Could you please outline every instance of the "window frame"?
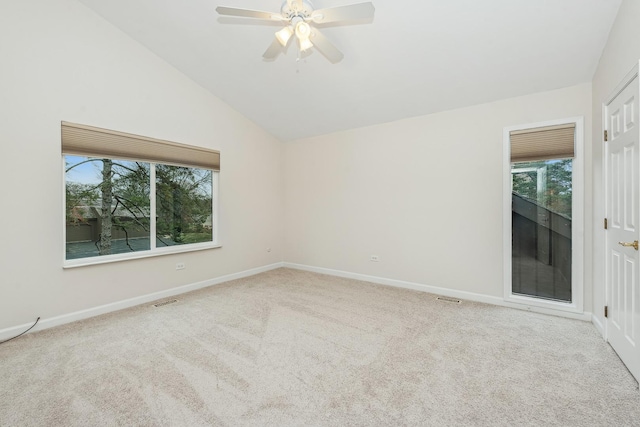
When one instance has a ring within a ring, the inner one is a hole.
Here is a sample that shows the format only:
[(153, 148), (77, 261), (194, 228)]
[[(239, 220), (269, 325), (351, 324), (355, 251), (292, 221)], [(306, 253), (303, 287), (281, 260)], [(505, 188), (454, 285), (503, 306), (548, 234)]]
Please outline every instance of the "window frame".
[[(584, 117), (576, 117), (504, 127), (503, 132), (503, 269), (504, 301), (509, 303), (572, 313), (584, 313), (584, 185)], [(575, 123), (575, 148), (572, 171), (572, 302), (563, 302), (516, 294), (512, 292), (512, 203), (511, 197), (512, 179), (510, 133), (513, 131), (566, 124)]]
[[(165, 255), (198, 251), (223, 247), (219, 240), (219, 170), (209, 169), (212, 173), (211, 193), (212, 203), (212, 242), (193, 243), (155, 248), (156, 223), (155, 219), (150, 222), (150, 249), (146, 250), (107, 255), (66, 260), (67, 233), (66, 228), (66, 167), (65, 156), (68, 154), (62, 153), (61, 160), (62, 182), (62, 225), (63, 229), (62, 250), (63, 269), (118, 262), (129, 260), (155, 257)], [(150, 164), (150, 185), (150, 212), (156, 213), (156, 181), (155, 164), (167, 164), (169, 163), (151, 162), (140, 160)], [(179, 165), (185, 167), (206, 169), (198, 166)], [(126, 160), (131, 161), (136, 159), (119, 159), (113, 158), (113, 160)]]

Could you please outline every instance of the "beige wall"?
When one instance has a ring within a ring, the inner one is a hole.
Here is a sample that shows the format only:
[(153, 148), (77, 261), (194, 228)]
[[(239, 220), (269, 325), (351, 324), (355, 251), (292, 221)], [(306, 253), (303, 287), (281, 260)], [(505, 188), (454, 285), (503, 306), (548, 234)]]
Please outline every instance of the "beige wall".
[(603, 130), (602, 122), (603, 104), (612, 93), (616, 87), (640, 60), (640, 1), (634, 0), (623, 0), (617, 17), (602, 55), (596, 72), (594, 76), (592, 89), (593, 93), (592, 105), (593, 109), (593, 127), (594, 143), (592, 148), (593, 154), (593, 178), (594, 184), (593, 207), (594, 219), (593, 224), (594, 248), (592, 261), (594, 282), (593, 306), (594, 321), (600, 328), (603, 323), (603, 308), (605, 304), (605, 271), (604, 266), (605, 248), (604, 231), (602, 227), (602, 221), (605, 215), (602, 167), (603, 151), (603, 144), (602, 140)]
[[(585, 309), (599, 315), (604, 299), (601, 162), (601, 103), (640, 57), (640, 7), (640, 1), (624, 1), (592, 83), (283, 144), (74, 0), (17, 0), (4, 3), (0, 21), (0, 94), (2, 207), (0, 216), (3, 226), (0, 291), (0, 330), (28, 323), (38, 316), (49, 318), (282, 261), (413, 282), (498, 297), (502, 297), (502, 129), (506, 126), (579, 116), (585, 116)], [(63, 270), (62, 164), (60, 160), (60, 120), (82, 123), (217, 149), (222, 151), (221, 198), (221, 249)], [(11, 225), (16, 222), (35, 224), (27, 236)], [(187, 270), (175, 271), (175, 262), (186, 262)], [(380, 256), (378, 264), (368, 261), (371, 254)], [(591, 145), (592, 130), (597, 142)]]
[[(89, 10), (73, 0), (17, 0), (3, 2), (0, 17), (0, 51), (3, 55), (0, 70), (0, 118), (2, 205), (0, 220), (2, 224), (0, 286), (0, 330), (31, 322), (38, 316), (49, 318), (281, 261), (283, 204), (281, 165), (282, 144)], [(63, 270), (62, 165), (60, 151), (60, 124), (62, 120), (81, 123), (221, 150), (222, 170), (220, 178), (220, 219), (223, 248), (198, 252)], [(175, 262), (185, 262), (187, 270), (175, 271)], [(32, 225), (14, 227), (15, 223)]]
[[(503, 292), (503, 150), (503, 127), (580, 116), (585, 117), (586, 171), (590, 171), (591, 85), (586, 83), (578, 86), (506, 100), (288, 143), (284, 147), (285, 215), (285, 261), (306, 265), (417, 283), (502, 298)], [(591, 277), (588, 273), (586, 280), (585, 312), (591, 309)], [(591, 206), (590, 173), (586, 174), (586, 205)], [(380, 256), (379, 263), (369, 262), (372, 254)], [(587, 211), (585, 221), (590, 221), (591, 215)]]

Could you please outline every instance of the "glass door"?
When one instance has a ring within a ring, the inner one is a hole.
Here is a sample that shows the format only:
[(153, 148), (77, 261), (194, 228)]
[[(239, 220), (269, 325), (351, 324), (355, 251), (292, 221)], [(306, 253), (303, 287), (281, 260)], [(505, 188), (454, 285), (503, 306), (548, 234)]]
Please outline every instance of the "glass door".
[(572, 203), (573, 159), (558, 159), (511, 163), (512, 191), (512, 294), (572, 303)]

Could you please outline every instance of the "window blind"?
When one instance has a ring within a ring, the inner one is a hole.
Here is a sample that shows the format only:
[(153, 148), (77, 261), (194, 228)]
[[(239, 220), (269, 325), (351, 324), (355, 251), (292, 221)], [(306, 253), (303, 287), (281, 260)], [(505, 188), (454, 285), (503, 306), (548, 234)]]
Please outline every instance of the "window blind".
[(62, 148), (62, 154), (134, 160), (182, 166), (196, 167), (220, 171), (220, 151), (131, 134), (67, 122), (62, 122), (61, 130)]
[(570, 158), (574, 157), (575, 147), (575, 123), (566, 124), (536, 128), (514, 131), (510, 132), (511, 162), (522, 162), (560, 158)]

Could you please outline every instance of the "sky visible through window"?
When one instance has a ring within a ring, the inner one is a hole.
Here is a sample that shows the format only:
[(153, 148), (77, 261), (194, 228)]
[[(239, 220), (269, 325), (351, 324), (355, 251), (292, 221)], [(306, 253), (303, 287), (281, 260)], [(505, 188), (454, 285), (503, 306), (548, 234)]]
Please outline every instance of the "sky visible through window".
[[(77, 166), (70, 170), (66, 174), (66, 180), (73, 182), (91, 184), (98, 184), (102, 181), (101, 172), (101, 164), (96, 162), (89, 162)], [(88, 158), (85, 157), (67, 155), (65, 156), (66, 164), (66, 168), (82, 162)]]

